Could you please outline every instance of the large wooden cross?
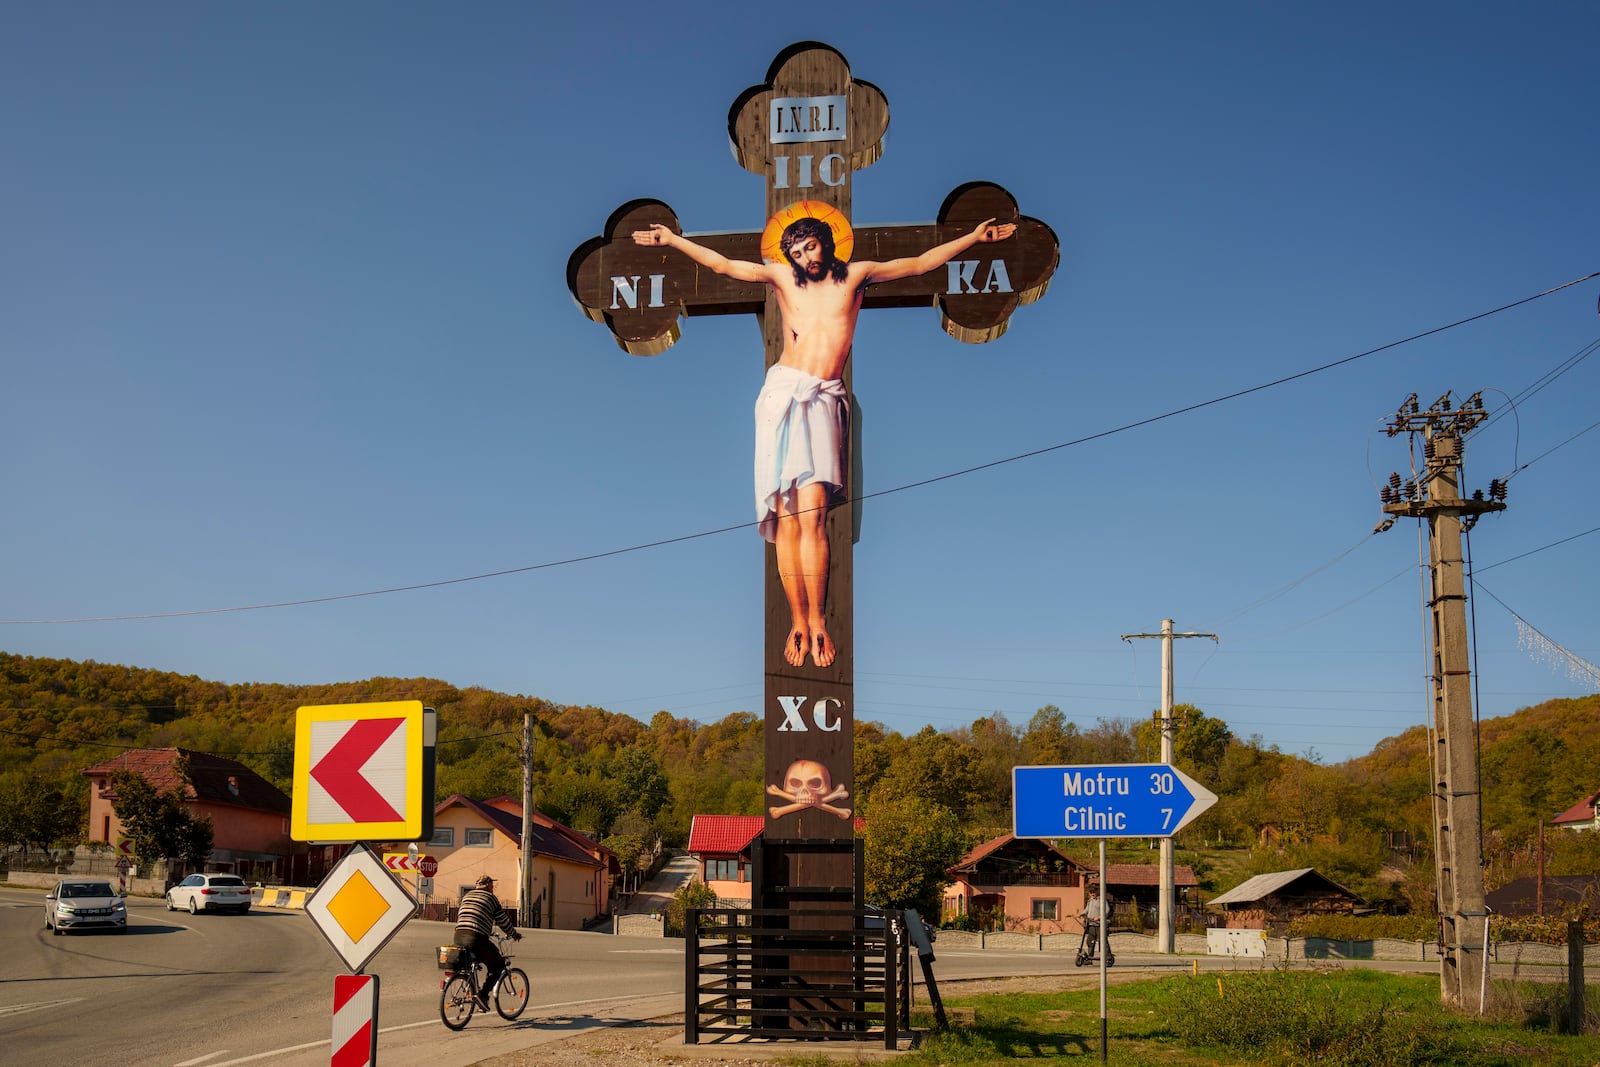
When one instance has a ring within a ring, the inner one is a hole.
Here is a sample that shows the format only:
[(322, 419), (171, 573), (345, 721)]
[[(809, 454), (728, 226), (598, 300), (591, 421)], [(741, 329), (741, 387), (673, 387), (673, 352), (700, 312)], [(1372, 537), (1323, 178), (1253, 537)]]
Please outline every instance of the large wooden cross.
[[(853, 713), (852, 558), (858, 488), (853, 477), (827, 515), (826, 613), (834, 658), (806, 654), (798, 666), (791, 662), (792, 619), (773, 547), (766, 551), (765, 703), (767, 840), (846, 841), (854, 837)], [(844, 57), (830, 46), (805, 41), (778, 54), (764, 84), (745, 90), (730, 109), (729, 130), (737, 162), (765, 179), (766, 242), (763, 230), (695, 236), (693, 241), (732, 260), (760, 263), (778, 220), (831, 207), (849, 224), (853, 174), (879, 159), (888, 122), (887, 100), (875, 85), (853, 79)], [(1014, 309), (1041, 297), (1060, 258), (1057, 237), (1045, 223), (1020, 215), (1014, 197), (999, 185), (974, 181), (952, 190), (930, 224), (855, 227), (848, 258), (856, 263), (912, 257), (965, 234), (987, 219), (1016, 224), (1016, 232), (1003, 242), (975, 244), (933, 271), (867, 287), (861, 308), (937, 306), (945, 332), (963, 342), (985, 342), (1001, 336)], [(675, 248), (640, 245), (633, 235), (656, 224), (682, 235), (674, 210), (658, 200), (636, 200), (617, 208), (600, 234), (574, 250), (567, 267), (569, 288), (588, 317), (607, 326), (623, 349), (635, 355), (659, 355), (680, 338), (683, 317), (754, 313), (761, 324), (769, 369), (784, 353), (784, 323), (772, 284), (738, 280), (709, 269)], [(819, 885), (845, 875), (818, 869)]]

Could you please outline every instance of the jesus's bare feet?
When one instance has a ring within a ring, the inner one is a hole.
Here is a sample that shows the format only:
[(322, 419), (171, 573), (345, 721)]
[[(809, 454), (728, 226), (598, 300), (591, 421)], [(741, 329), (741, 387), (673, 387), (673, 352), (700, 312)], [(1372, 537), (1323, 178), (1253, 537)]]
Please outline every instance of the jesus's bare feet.
[(792, 666), (800, 666), (804, 663), (808, 649), (808, 635), (805, 628), (799, 624), (791, 629), (786, 642), (785, 653), (785, 660)]
[(815, 626), (812, 635), (812, 656), (817, 667), (828, 667), (835, 660), (836, 650), (826, 630), (819, 626)]

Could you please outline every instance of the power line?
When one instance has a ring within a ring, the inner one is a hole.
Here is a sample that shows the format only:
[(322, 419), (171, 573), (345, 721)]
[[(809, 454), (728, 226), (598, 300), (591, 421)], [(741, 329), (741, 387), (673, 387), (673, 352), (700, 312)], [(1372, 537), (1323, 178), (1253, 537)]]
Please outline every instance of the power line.
[[(1320, 374), (1357, 361), (1426, 338), (1506, 312), (1600, 276), (1599, 271), (1476, 314), (1286, 376), (1067, 441), (863, 495), (855, 501), (875, 499), (947, 481), (1100, 440)], [(306, 606), (437, 588), (578, 564), (753, 528), (757, 522), (745, 522), (709, 530), (559, 560), (504, 569), (467, 576), (349, 593), (227, 607), (122, 615), (45, 619), (0, 619), (0, 625), (51, 625), (142, 621), (247, 612)]]

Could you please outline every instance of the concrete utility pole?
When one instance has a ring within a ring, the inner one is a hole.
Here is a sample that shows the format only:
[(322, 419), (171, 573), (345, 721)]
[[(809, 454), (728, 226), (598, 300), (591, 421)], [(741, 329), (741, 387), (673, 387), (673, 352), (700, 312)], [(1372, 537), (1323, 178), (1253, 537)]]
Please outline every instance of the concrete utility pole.
[(522, 927), (534, 927), (532, 884), (532, 856), (531, 845), (533, 818), (532, 766), (533, 760), (533, 715), (525, 711), (522, 742), (522, 769), (523, 773), (521, 847), (519, 861), (518, 925)]
[(1422, 467), (1407, 482), (1394, 472), (1379, 493), (1385, 517), (1377, 531), (1389, 529), (1395, 515), (1426, 519), (1428, 534), (1429, 609), (1432, 623), (1432, 791), (1441, 953), (1441, 1000), (1455, 1007), (1483, 1009), (1486, 976), (1487, 916), (1482, 858), (1480, 790), (1473, 711), (1461, 535), (1485, 513), (1504, 509), (1505, 482), (1491, 481), (1487, 499), (1480, 489), (1469, 499), (1462, 498), (1459, 487), (1466, 435), (1487, 417), (1478, 393), (1454, 411), (1448, 392), (1425, 411), (1420, 411), (1414, 394), (1404, 402), (1386, 430), (1391, 437), (1406, 433), (1422, 439)]
[[(1157, 638), (1162, 639), (1162, 699), (1160, 732), (1161, 744), (1161, 762), (1170, 766), (1173, 761), (1173, 716), (1174, 694), (1173, 663), (1173, 638), (1203, 638), (1218, 640), (1217, 635), (1206, 633), (1174, 633), (1172, 619), (1163, 619), (1161, 633), (1121, 634), (1122, 640)], [(1175, 952), (1174, 914), (1175, 878), (1173, 841), (1170, 836), (1160, 838), (1160, 885), (1159, 889), (1157, 951), (1167, 953)]]

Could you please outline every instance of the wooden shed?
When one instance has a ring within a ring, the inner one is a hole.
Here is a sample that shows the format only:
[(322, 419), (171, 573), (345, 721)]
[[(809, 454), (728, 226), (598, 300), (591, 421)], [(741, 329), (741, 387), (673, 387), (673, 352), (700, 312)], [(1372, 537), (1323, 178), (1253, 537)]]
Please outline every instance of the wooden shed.
[(1320, 915), (1351, 915), (1362, 901), (1361, 897), (1310, 868), (1256, 875), (1213, 899), (1209, 905), (1223, 909), (1227, 928), (1275, 930), (1296, 919)]

